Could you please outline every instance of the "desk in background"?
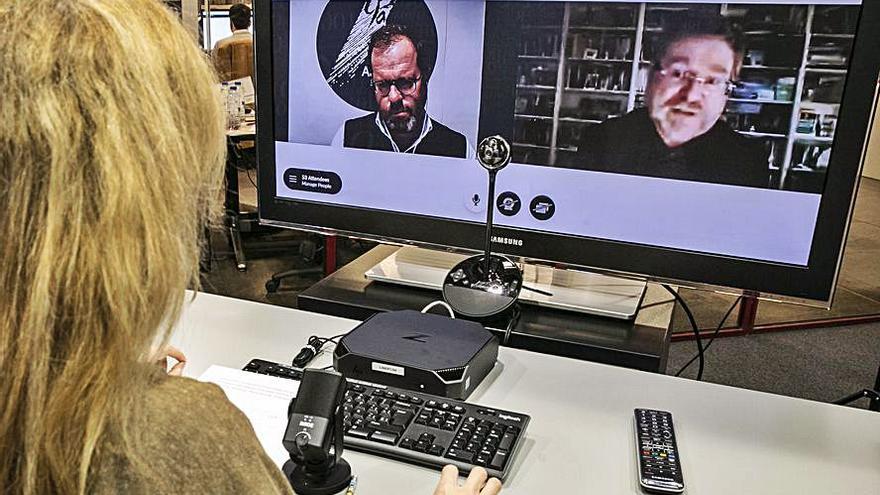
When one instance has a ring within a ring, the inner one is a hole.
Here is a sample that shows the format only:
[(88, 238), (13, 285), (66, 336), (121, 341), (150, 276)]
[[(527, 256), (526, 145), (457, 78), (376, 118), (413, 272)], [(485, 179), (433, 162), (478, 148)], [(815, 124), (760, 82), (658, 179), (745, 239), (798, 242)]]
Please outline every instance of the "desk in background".
[[(817, 494), (876, 495), (880, 492), (880, 414), (862, 410), (710, 384), (532, 352), (502, 347), (494, 370), (467, 401), (531, 414), (526, 442), (505, 485), (503, 495), (641, 495), (637, 482), (632, 413), (635, 407), (666, 409), (673, 412), (687, 495)], [(310, 335), (332, 336), (353, 329), (357, 321), (200, 293), (185, 309), (171, 342), (185, 351), (189, 359), (185, 374), (199, 377), (212, 363), (240, 369), (253, 357), (289, 363)], [(347, 450), (344, 455), (359, 478), (358, 495), (431, 495), (439, 475), (437, 471)], [(324, 352), (313, 366), (330, 365), (330, 355)]]

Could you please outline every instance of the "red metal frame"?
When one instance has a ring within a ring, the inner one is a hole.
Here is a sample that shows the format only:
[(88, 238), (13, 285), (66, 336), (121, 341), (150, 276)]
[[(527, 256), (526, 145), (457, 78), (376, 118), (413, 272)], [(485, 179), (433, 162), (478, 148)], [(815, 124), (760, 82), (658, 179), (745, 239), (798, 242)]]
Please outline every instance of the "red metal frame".
[(325, 245), (324, 248), (325, 253), (324, 260), (325, 260), (324, 267), (324, 277), (329, 276), (337, 270), (337, 236), (331, 235), (324, 238)]
[[(792, 322), (775, 323), (756, 325), (756, 317), (758, 306), (758, 299), (746, 296), (741, 304), (738, 316), (737, 326), (725, 328), (718, 332), (718, 338), (794, 330), (800, 330), (816, 328), (825, 328), (863, 323), (880, 322), (880, 314), (838, 317), (823, 319)], [(695, 337), (692, 332), (676, 332), (671, 335), (671, 341), (679, 341), (694, 340)], [(714, 334), (715, 329), (700, 329), (700, 337), (709, 338)]]

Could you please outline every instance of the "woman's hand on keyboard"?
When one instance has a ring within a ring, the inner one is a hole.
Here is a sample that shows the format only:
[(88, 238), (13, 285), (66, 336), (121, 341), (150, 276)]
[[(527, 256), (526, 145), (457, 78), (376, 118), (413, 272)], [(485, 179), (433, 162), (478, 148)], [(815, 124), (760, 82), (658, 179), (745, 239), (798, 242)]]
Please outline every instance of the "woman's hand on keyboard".
[(462, 486), (459, 486), (458, 480), (459, 476), (458, 469), (452, 465), (448, 465), (443, 468), (440, 479), (433, 495), (497, 495), (501, 490), (501, 482), (496, 478), (487, 479), (489, 475), (483, 467), (475, 467), (472, 471)]

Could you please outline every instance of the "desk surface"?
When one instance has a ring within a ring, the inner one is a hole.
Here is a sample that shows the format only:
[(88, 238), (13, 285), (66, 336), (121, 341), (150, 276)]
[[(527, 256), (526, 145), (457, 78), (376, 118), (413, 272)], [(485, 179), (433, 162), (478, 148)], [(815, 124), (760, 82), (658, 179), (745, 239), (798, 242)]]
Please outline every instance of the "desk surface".
[[(672, 411), (688, 494), (818, 494), (877, 495), (880, 491), (880, 414), (861, 410), (722, 386), (515, 349), (501, 348), (496, 368), (469, 398), (470, 402), (525, 412), (532, 416), (526, 443), (505, 486), (504, 494), (638, 494), (632, 412), (638, 406)], [(359, 323), (355, 321), (201, 293), (186, 308), (171, 340), (188, 354), (187, 376), (200, 376), (212, 363), (239, 369), (254, 357), (288, 363), (311, 334), (330, 336), (350, 330)], [(359, 495), (400, 495), (429, 495), (439, 477), (436, 471), (347, 450), (344, 455), (359, 476)], [(331, 363), (327, 352), (314, 361), (317, 367)]]

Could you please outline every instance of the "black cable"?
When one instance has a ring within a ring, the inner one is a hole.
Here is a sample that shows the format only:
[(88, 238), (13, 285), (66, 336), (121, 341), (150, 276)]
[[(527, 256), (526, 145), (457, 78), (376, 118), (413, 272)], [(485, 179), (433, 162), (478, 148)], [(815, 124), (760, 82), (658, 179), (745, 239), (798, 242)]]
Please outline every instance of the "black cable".
[(675, 302), (675, 299), (671, 299), (667, 300), (659, 301), (642, 305), (639, 307), (639, 311), (648, 308), (667, 304)]
[(254, 187), (254, 188), (258, 188), (258, 187), (254, 179), (252, 178), (251, 173), (251, 169), (247, 169), (246, 172), (248, 178), (251, 183)]
[(672, 289), (669, 285), (663, 284), (662, 286), (675, 298), (685, 312), (690, 323), (695, 337), (695, 341), (697, 346), (698, 369), (696, 380), (700, 381), (702, 378), (705, 362), (704, 357), (704, 350), (699, 330), (694, 317), (689, 307), (677, 292)]
[(294, 367), (303, 368), (314, 358), (326, 342), (326, 340), (322, 340), (322, 338), (315, 336), (310, 336), (307, 343), (293, 359), (292, 364)]
[(535, 288), (533, 287), (527, 286), (523, 284), (522, 289), (537, 293), (538, 294), (550, 297), (553, 297), (553, 293), (540, 289)]
[[(743, 299), (743, 296), (739, 296), (733, 303), (727, 311), (721, 320), (704, 348), (704, 352), (706, 352), (719, 334), (725, 322), (732, 312)], [(681, 375), (699, 356), (695, 355), (684, 365), (675, 374), (676, 377)]]
[(346, 335), (347, 334), (340, 334), (329, 338), (316, 336), (310, 336), (307, 342), (306, 346), (304, 346), (292, 361), (293, 367), (303, 368), (320, 352), (323, 346), (330, 342), (337, 344), (338, 339)]
[(512, 308), (512, 313), (507, 325), (504, 336), (502, 344), (507, 346), (509, 339), (510, 335), (513, 329), (519, 321), (521, 314), (518, 303), (515, 303)]

